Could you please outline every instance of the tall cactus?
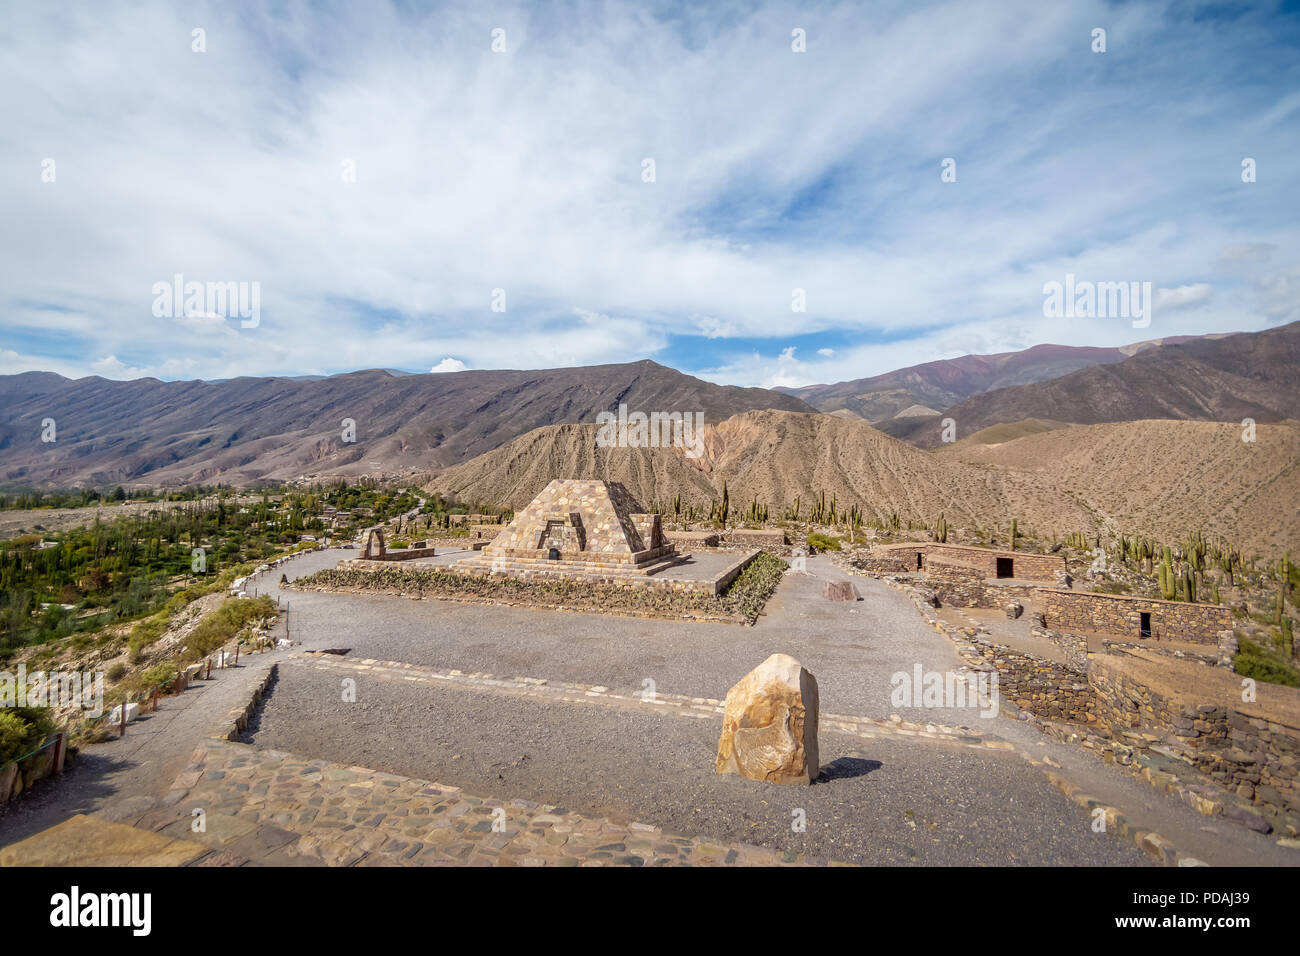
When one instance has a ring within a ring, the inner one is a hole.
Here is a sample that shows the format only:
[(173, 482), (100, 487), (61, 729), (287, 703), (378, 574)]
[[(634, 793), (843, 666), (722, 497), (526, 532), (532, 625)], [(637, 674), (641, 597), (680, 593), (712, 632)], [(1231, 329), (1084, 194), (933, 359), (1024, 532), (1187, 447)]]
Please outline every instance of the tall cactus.
[(1176, 585), (1174, 577), (1174, 573), (1168, 560), (1163, 560), (1159, 566), (1158, 575), (1160, 592), (1163, 599), (1173, 601), (1176, 595)]
[(949, 529), (948, 524), (942, 512), (936, 524), (936, 540), (940, 543), (946, 543)]
[(1010, 524), (1009, 549), (1013, 551), (1016, 549), (1018, 533), (1018, 524), (1017, 519), (1012, 517)]

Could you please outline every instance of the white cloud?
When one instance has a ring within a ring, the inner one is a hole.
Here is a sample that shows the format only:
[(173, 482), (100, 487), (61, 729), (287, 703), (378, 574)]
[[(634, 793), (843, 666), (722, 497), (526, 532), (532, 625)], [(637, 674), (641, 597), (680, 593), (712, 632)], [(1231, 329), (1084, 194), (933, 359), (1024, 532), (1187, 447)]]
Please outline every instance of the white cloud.
[(1156, 290), (1154, 308), (1162, 310), (1183, 308), (1203, 301), (1209, 297), (1213, 291), (1213, 286), (1206, 283), (1198, 283), (1191, 285), (1180, 286), (1172, 289), (1160, 288)]
[(446, 357), (429, 369), (430, 373), (456, 372), (466, 370), (468, 367), (464, 362), (458, 359), (450, 357)]
[[(1121, 324), (1048, 325), (1041, 317), (1041, 283), (1064, 276), (1146, 279), (1169, 288), (1167, 334), (1255, 327), (1286, 313), (1275, 291), (1300, 252), (1287, 200), (1300, 186), (1296, 164), (1260, 161), (1260, 181), (1248, 186), (1215, 162), (1187, 163), (1187, 156), (1300, 155), (1295, 93), (1262, 94), (1238, 75), (1241, 64), (1264, 67), (1274, 29), (1262, 13), (1200, 23), (1160, 4), (926, 3), (763, 5), (662, 16), (580, 0), (562, 15), (522, 4), (492, 8), (507, 29), (510, 54), (493, 56), (480, 11), (450, 6), (429, 17), (396, 3), (259, 10), (238, 5), (98, 4), (91, 10), (15, 6), (0, 37), (0, 183), (0, 337), (26, 366), (85, 373), (120, 355), (113, 374), (222, 377), (244, 374), (304, 374), (363, 367), (437, 368), (449, 355), (475, 369), (617, 362), (653, 355), (683, 335), (705, 339), (696, 365), (753, 382), (859, 376), (969, 350), (1001, 351), (1055, 338), (1081, 344), (1124, 344), (1133, 332)], [(197, 281), (261, 283), (261, 325), (152, 317), (151, 286), (178, 273)], [(834, 330), (838, 347), (803, 359), (753, 344)], [(1091, 23), (1106, 21), (1113, 43), (1103, 58), (1086, 50)], [(1273, 90), (1294, 90), (1295, 64), (1277, 57)], [(788, 52), (795, 11), (808, 30), (809, 53)], [(941, 157), (958, 158), (958, 183), (939, 183)], [(208, 29), (208, 53), (190, 52), (193, 23)], [(809, 312), (790, 312), (791, 288), (807, 289)], [(40, 158), (57, 159), (57, 182), (40, 182)], [(640, 160), (655, 157), (657, 182), (640, 182)], [(507, 290), (508, 312), (489, 310), (494, 288)], [(339, 175), (343, 160), (355, 161), (356, 183)]]

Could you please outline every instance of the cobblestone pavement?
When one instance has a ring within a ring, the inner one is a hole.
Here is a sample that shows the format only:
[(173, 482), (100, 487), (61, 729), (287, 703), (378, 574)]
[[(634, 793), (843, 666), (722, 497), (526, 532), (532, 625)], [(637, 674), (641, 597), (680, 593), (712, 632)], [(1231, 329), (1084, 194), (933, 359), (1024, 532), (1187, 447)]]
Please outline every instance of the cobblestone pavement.
[[(220, 856), (207, 858), (209, 865), (304, 863), (343, 866), (528, 866), (827, 865), (828, 861), (741, 843), (720, 844), (669, 833), (642, 823), (623, 824), (525, 800), (483, 799), (451, 786), (320, 760), (308, 760), (278, 751), (213, 740), (197, 750), (161, 806), (143, 817), (136, 825), (209, 846)], [(203, 830), (195, 832), (195, 809), (204, 811)]]
[(239, 666), (213, 671), (212, 679), (196, 681), (182, 694), (160, 698), (158, 712), (145, 714), (127, 726), (126, 736), (84, 747), (62, 776), (42, 780), (34, 788), (0, 810), (0, 846), (9, 845), (79, 814), (92, 814), (113, 822), (130, 824), (153, 807), (188, 760), (196, 744), (208, 736), (219, 721), (236, 704), (247, 700), (252, 688), (261, 681), (270, 665), (288, 655), (284, 650), (242, 657)]

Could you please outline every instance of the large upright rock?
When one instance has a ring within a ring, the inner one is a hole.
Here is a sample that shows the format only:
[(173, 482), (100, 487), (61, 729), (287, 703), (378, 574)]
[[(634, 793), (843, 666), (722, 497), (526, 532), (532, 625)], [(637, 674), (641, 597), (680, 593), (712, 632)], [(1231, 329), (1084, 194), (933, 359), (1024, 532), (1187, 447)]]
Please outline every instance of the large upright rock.
[(819, 699), (816, 680), (796, 659), (784, 654), (774, 654), (734, 685), (726, 696), (723, 727), (716, 760), (716, 772), (721, 773), (738, 773), (750, 779), (780, 783), (811, 783), (819, 774), (817, 735)]

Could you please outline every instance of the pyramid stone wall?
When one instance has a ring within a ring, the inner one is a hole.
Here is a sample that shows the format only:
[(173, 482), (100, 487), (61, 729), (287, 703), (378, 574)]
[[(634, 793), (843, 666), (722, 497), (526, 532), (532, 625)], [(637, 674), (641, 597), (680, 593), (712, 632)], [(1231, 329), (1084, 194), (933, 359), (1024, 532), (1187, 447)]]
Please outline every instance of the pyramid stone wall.
[[(615, 574), (643, 575), (677, 557), (675, 549), (663, 534), (660, 515), (643, 513), (636, 501), (620, 483), (590, 479), (556, 479), (514, 517), (478, 555), (458, 562), (455, 569), (471, 573), (483, 572), (519, 576), (551, 574), (581, 577)], [(560, 552), (558, 560), (550, 557), (552, 547)]]

